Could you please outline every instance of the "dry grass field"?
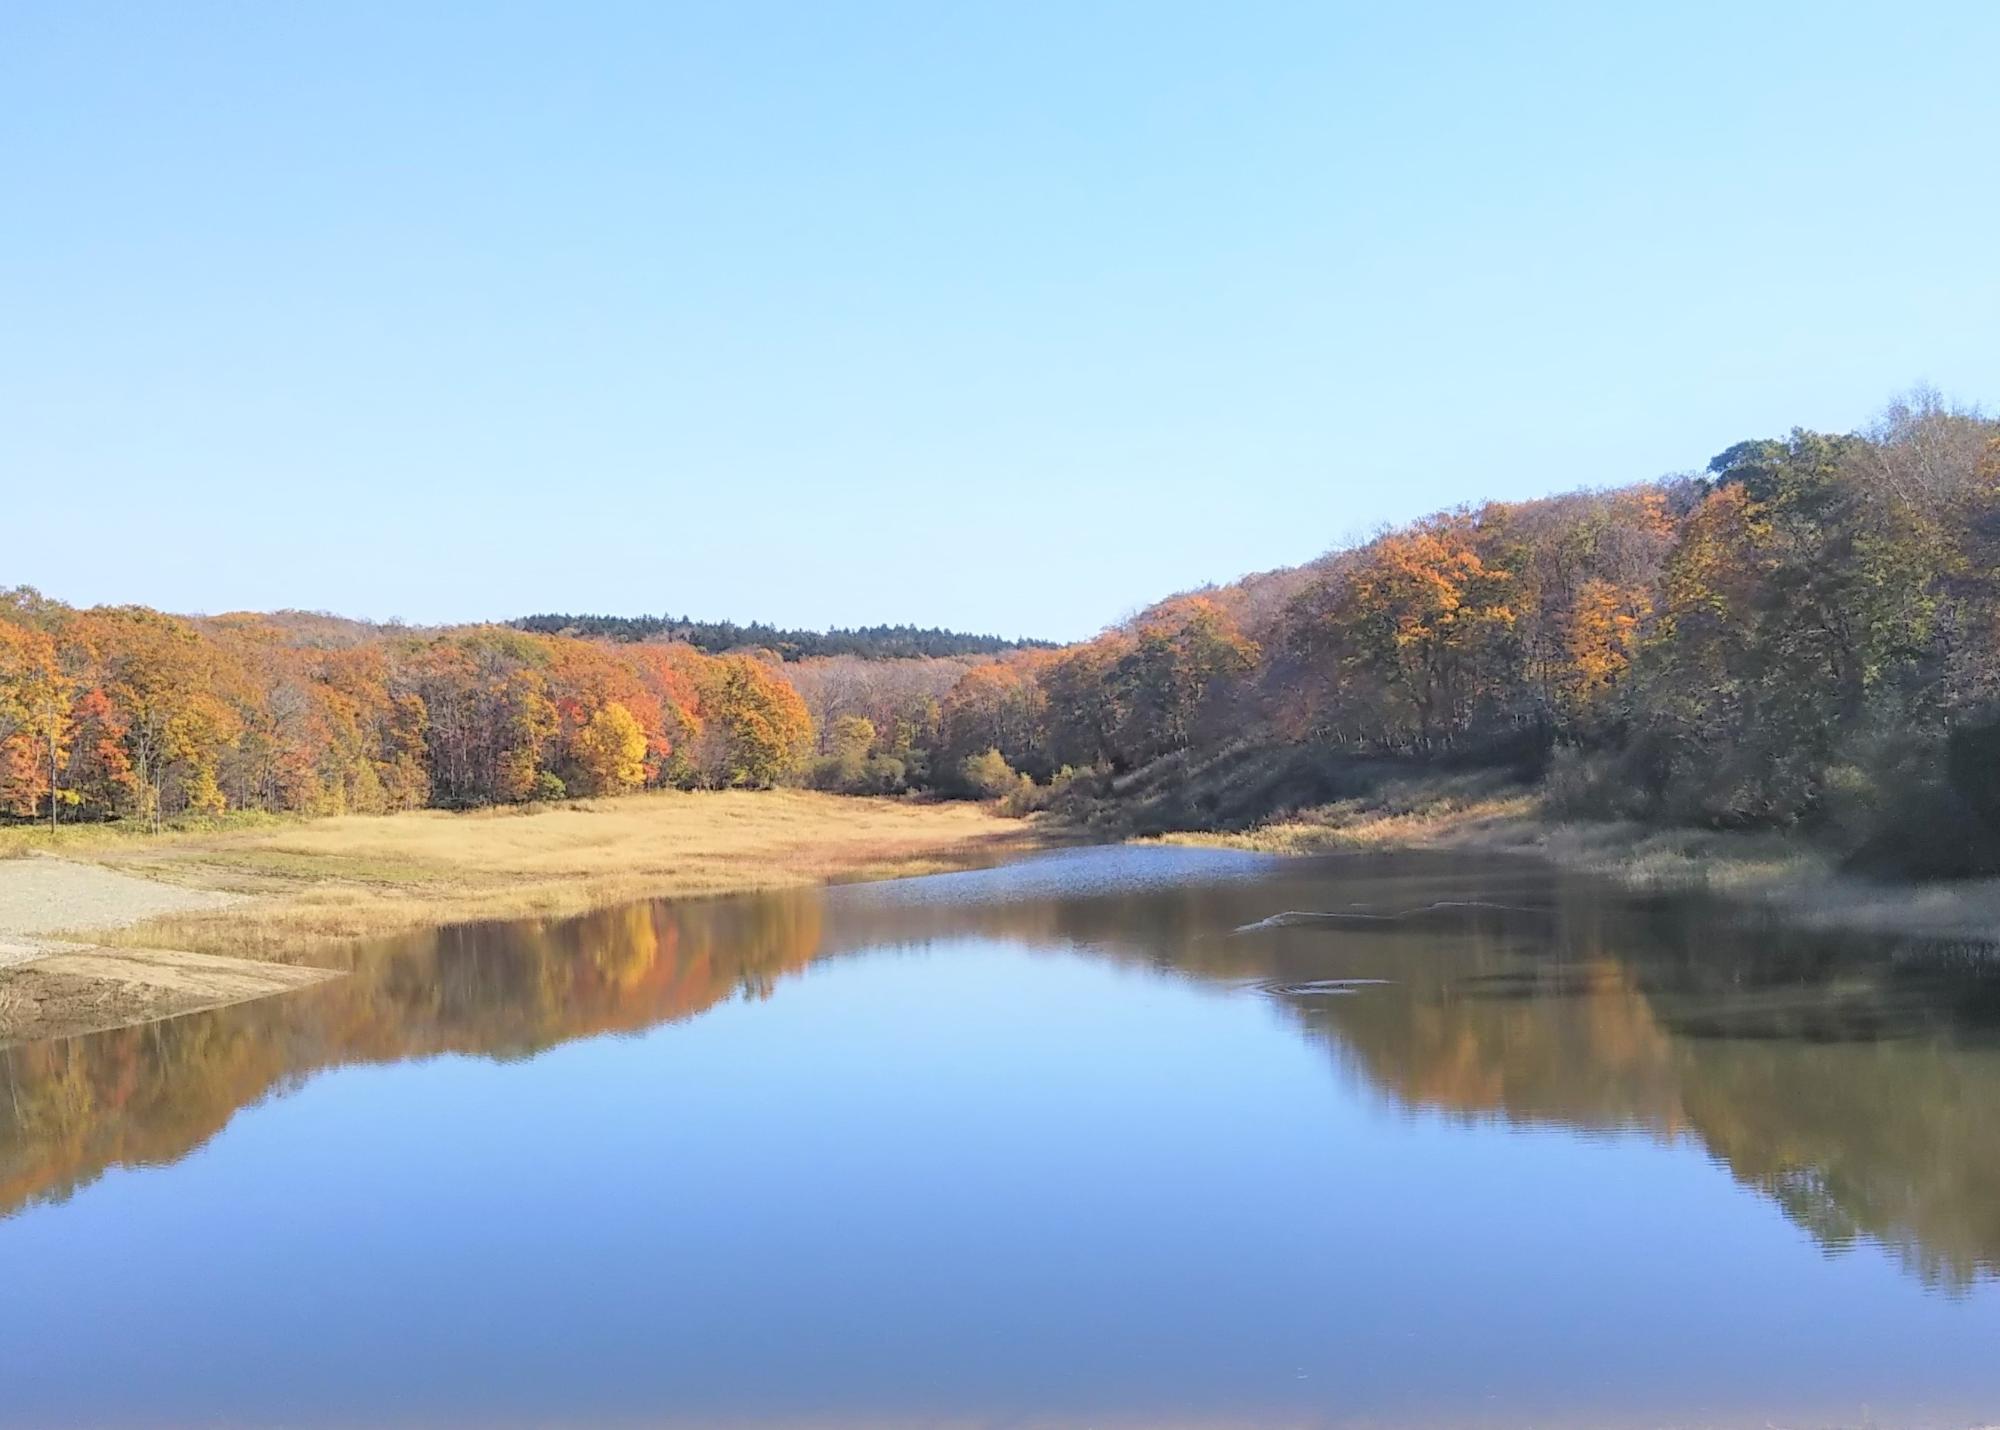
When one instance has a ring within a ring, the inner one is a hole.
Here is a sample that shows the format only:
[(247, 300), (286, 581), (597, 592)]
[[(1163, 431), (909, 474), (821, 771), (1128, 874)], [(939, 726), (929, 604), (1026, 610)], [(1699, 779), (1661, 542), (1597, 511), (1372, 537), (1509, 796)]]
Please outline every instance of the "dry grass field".
[(559, 916), (640, 898), (698, 895), (920, 873), (975, 864), (1034, 845), (1031, 827), (972, 805), (847, 797), (796, 791), (662, 792), (527, 808), (282, 820), (145, 835), (102, 829), (62, 831), (50, 851), (27, 830), (11, 830), (0, 866), (0, 1030), (0, 1043), (145, 1020), (294, 986), (256, 967), (307, 962), (330, 944), (443, 924), (495, 918)]
[(1386, 782), (1368, 795), (1303, 810), (1239, 832), (1192, 832), (1161, 835), (1158, 842), (1248, 849), (1290, 855), (1468, 844), (1516, 837), (1539, 812), (1540, 799), (1533, 791), (1489, 773)]
[(326, 818), (267, 827), (106, 842), (67, 850), (65, 855), (159, 882), (251, 896), (232, 908), (171, 913), (107, 932), (69, 930), (94, 942), (177, 948), (249, 957), (291, 959), (316, 945), (474, 919), (561, 915), (645, 897), (685, 896), (924, 872), (974, 862), (1029, 843), (1028, 827), (967, 803), (925, 803), (784, 791), (659, 792), (546, 806)]

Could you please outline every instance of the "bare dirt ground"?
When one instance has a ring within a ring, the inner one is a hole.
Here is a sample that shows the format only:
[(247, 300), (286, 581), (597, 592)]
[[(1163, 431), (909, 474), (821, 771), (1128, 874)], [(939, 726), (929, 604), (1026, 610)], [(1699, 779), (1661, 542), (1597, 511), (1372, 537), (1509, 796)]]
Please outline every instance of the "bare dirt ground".
[(177, 951), (54, 945), (50, 952), (10, 971), (0, 989), (0, 1045), (94, 1032), (211, 1008), (307, 986), (339, 975), (331, 970), (258, 962)]
[(311, 984), (333, 974), (323, 971), (157, 948), (111, 948), (51, 936), (69, 928), (116, 929), (168, 914), (218, 910), (242, 901), (239, 895), (162, 884), (91, 865), (43, 856), (0, 861), (0, 1043), (74, 1034), (193, 1011)]

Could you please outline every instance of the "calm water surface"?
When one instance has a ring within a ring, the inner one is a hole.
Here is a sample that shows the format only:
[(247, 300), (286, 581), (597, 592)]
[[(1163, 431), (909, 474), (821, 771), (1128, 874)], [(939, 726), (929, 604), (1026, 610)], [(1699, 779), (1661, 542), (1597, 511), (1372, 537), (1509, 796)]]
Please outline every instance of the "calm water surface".
[(1360, 1426), (1969, 1425), (2000, 1414), (2000, 965), (1979, 948), (1773, 930), (1697, 901), (1636, 900), (1526, 864), (1430, 855), (1301, 862), (1160, 848), (1079, 851), (994, 870), (823, 892), (633, 907), (579, 919), (450, 930), (353, 955), (353, 976), (289, 997), (124, 1032), (0, 1051), (0, 1424), (13, 1425)]

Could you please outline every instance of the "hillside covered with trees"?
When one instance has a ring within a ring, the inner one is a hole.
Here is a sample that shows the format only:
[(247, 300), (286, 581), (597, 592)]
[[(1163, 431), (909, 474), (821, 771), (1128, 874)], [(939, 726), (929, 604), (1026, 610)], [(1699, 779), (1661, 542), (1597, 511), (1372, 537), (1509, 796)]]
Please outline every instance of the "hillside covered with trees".
[(1804, 432), (1732, 445), (1697, 475), (1440, 513), (1303, 566), (1169, 599), (1091, 640), (1056, 650), (902, 627), (812, 636), (758, 627), (548, 616), (509, 626), (420, 632), (294, 615), (181, 618), (139, 608), (72, 609), (23, 589), (0, 597), (0, 807), (22, 819), (161, 818), (233, 808), (334, 812), (513, 802), (659, 785), (811, 784), (860, 794), (935, 790), (1147, 827), (1232, 825), (1337, 796), (1386, 769), (1495, 764), (1543, 782), (1560, 810), (1660, 823), (1804, 830), (1880, 866), (1954, 874), (2000, 869), (2000, 425), (1918, 393), (1862, 434)]
[[(1195, 790), (1212, 767), (1234, 763), (1259, 792), (1234, 812), (1250, 816), (1332, 795), (1355, 762), (1504, 763), (1546, 780), (1561, 810), (1663, 823), (1807, 830), (1869, 861), (1956, 873), (1995, 868), (2000, 799), (2000, 425), (1919, 393), (1862, 435), (1793, 434), (1732, 445), (1696, 476), (1441, 513), (1300, 569), (1162, 602), (1125, 627), (1038, 661), (994, 669), (980, 698), (995, 745), (1009, 763), (1038, 777), (1066, 767), (1123, 773), (1170, 761), (1168, 785)], [(1229, 817), (1227, 782), (1211, 802), (1167, 800), (1165, 821), (1197, 826)]]

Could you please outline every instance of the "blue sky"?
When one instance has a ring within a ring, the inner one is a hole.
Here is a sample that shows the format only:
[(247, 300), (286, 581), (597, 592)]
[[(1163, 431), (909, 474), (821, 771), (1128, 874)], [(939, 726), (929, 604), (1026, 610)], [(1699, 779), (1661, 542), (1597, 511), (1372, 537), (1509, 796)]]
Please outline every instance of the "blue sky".
[(1212, 5), (132, 4), (0, 3), (0, 518), (8, 526), (0, 583), (26, 581), (74, 602), (138, 601), (184, 611), (296, 606), (418, 621), (505, 617), (533, 610), (663, 611), (817, 626), (899, 620), (1077, 637), (1166, 592), (1306, 558), (1379, 525), (1459, 502), (1615, 483), (1698, 466), (1731, 441), (1805, 425), (1848, 430), (1920, 379), (1965, 402), (2000, 403), (2000, 5)]

